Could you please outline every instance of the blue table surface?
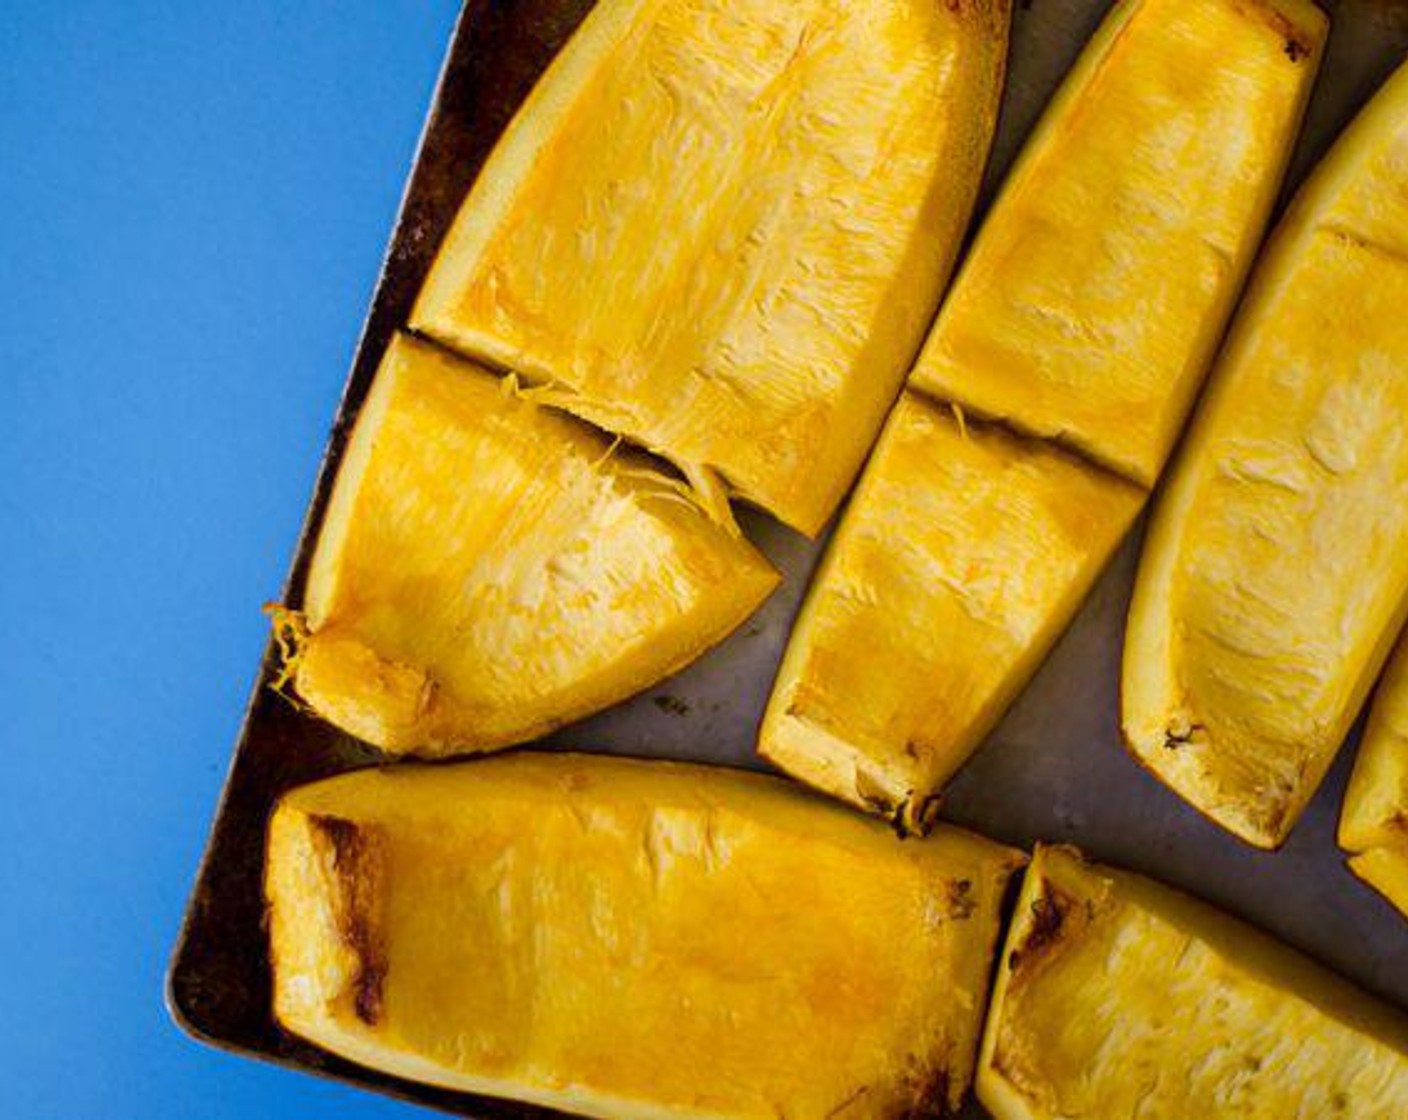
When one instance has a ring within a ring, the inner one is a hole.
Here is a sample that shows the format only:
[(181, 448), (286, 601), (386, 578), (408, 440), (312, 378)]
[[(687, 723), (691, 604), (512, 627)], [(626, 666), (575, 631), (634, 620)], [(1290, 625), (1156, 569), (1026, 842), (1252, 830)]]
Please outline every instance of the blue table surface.
[(203, 1048), (180, 1035), (162, 1007), (163, 976), (267, 629), (258, 607), (278, 594), (457, 6), (452, 0), (380, 0), (376, 4), (8, 0), (0, 5), (0, 720), (0, 963), (0, 1115), (8, 1117), (387, 1117), (425, 1114), (383, 1099)]

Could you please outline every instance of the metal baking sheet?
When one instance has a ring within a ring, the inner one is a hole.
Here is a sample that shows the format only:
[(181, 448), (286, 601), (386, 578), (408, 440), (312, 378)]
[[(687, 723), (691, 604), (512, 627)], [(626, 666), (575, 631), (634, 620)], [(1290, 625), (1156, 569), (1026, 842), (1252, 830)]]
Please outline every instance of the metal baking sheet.
[[(1355, 744), (1348, 746), (1285, 848), (1274, 856), (1255, 852), (1203, 820), (1127, 758), (1118, 740), (1117, 683), (1123, 619), (1140, 542), (1137, 529), (1030, 687), (952, 786), (944, 804), (947, 817), (1022, 846), (1039, 839), (1074, 842), (1092, 854), (1181, 886), (1261, 926), (1400, 1006), (1408, 1008), (1408, 924), (1345, 870), (1333, 832)], [(276, 796), (293, 785), (378, 761), (367, 747), (300, 712), (268, 690), (273, 650), (266, 650), (168, 977), (168, 1005), (183, 1029), (210, 1044), (460, 1114), (489, 1118), (551, 1115), (540, 1109), (419, 1086), (362, 1069), (283, 1034), (272, 1021), (260, 882), (265, 821)], [(590, 0), (468, 0), (457, 23), (285, 589), (285, 601), (296, 602), (344, 443), (391, 332), (403, 323), (436, 247), (467, 188), (514, 109), (592, 4)], [(820, 548), (761, 515), (743, 512), (745, 530), (785, 572), (785, 585), (737, 635), (684, 673), (636, 699), (552, 736), (545, 744), (763, 768), (752, 754), (755, 732), (787, 633)], [(1341, 0), (1327, 4), (1335, 21), (1328, 52), (1287, 186), (1294, 186), (1408, 49), (1408, 4), (1400, 0)], [(984, 195), (987, 200), (1078, 50), (1109, 7), (1107, 0), (1022, 0), (1016, 6), (1008, 88)], [(964, 1116), (985, 1115), (972, 1103)]]

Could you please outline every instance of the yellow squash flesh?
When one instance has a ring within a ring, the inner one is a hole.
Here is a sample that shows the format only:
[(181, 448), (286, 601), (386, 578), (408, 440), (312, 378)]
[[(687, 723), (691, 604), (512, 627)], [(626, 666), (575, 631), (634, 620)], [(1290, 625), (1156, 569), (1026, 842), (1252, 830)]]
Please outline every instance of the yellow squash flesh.
[(1326, 29), (1325, 17), (1307, 0), (1126, 0), (1108, 17), (1037, 129), (974, 244), (911, 378), (912, 387), (1032, 434), (1057, 440), (1148, 487), (1154, 483), (1192, 404), (1259, 243), (1317, 70)]
[(1149, 532), (1130, 613), (1124, 664), (1123, 725), (1133, 755), (1199, 810), (1250, 843), (1271, 848), (1282, 842), (1323, 778), (1408, 614), (1408, 330), (1408, 72), (1405, 68), (1347, 132), (1293, 205), (1261, 263)]
[(974, 202), (996, 118), (1005, 64), (1011, 0), (793, 0), (601, 0), (509, 126), (462, 207), (413, 313), (413, 326), (454, 348), (554, 387), (559, 405), (665, 455), (693, 479), (722, 479), (733, 492), (809, 535), (820, 530), (851, 483), (933, 315)]
[(1386, 900), (1404, 915), (1408, 915), (1408, 844), (1400, 841), (1396, 846), (1382, 845), (1369, 848), (1348, 858), (1348, 866), (1360, 879), (1380, 893)]
[(276, 1018), (286, 1029), (356, 1062), (409, 1079), (610, 1118), (882, 1118), (943, 1115), (962, 1100), (971, 1078), (1005, 885), (1021, 854), (950, 827), (925, 841), (902, 843), (879, 824), (817, 800), (774, 778), (695, 766), (566, 755), (516, 754), (451, 766), (365, 771), (304, 787), (284, 796), (271, 821), (266, 872)]
[(1404, 634), (1377, 691), (1345, 799), (1339, 830), (1339, 844), (1351, 854), (1348, 866), (1408, 917), (1408, 634)]
[(1144, 496), (1138, 488), (1056, 449), (994, 428), (965, 426), (949, 411), (907, 392), (896, 406), (833, 541), (798, 621), (764, 720), (759, 749), (772, 763), (828, 793), (896, 818), (904, 828), (923, 828), (935, 792), (973, 751), (1029, 677), (1136, 516)]
[(1408, 1020), (1272, 939), (1176, 891), (1128, 873), (1086, 863), (1070, 849), (1039, 848), (1024, 880), (987, 1019), (977, 1078), (978, 1096), (997, 1120), (1189, 1120), (1218, 1117), (1258, 1120), (1393, 1120), (1408, 1116)]
[(775, 587), (778, 575), (750, 545), (700, 512), (683, 486), (614, 451), (606, 438), (577, 421), (525, 400), (507, 380), (403, 335), (387, 351), (347, 448), (311, 565), (301, 616), (280, 618), (296, 635), (290, 666), (297, 692), (320, 716), (388, 752), (436, 755), (488, 749), (524, 740), (637, 692), (688, 663), (739, 625)]

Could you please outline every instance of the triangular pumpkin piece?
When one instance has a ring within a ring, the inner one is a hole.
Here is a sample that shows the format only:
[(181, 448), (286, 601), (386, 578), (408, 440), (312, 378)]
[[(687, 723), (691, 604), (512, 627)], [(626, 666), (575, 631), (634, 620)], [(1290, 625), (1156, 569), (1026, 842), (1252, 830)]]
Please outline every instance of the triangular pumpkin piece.
[(732, 527), (708, 518), (687, 488), (589, 427), (525, 398), (514, 383), (403, 335), (391, 342), (348, 444), (311, 567), (302, 614), (279, 613), (284, 632), (293, 634), (289, 672), (299, 696), (324, 718), (388, 752), (442, 755), (490, 749), (525, 740), (629, 696), (681, 668), (736, 628), (775, 587), (778, 574)]

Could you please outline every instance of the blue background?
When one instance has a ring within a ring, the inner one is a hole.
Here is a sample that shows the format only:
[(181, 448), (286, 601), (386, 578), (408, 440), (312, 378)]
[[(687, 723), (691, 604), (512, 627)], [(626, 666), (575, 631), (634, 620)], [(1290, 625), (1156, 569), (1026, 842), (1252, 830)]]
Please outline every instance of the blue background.
[(0, 968), (0, 1113), (7, 1117), (380, 1117), (425, 1115), (402, 1105), (205, 1049), (181, 1036), (162, 1008), (162, 978), (266, 631), (259, 604), (278, 594), (457, 5), (450, 0), (332, 4), (0, 1), (0, 693)]

